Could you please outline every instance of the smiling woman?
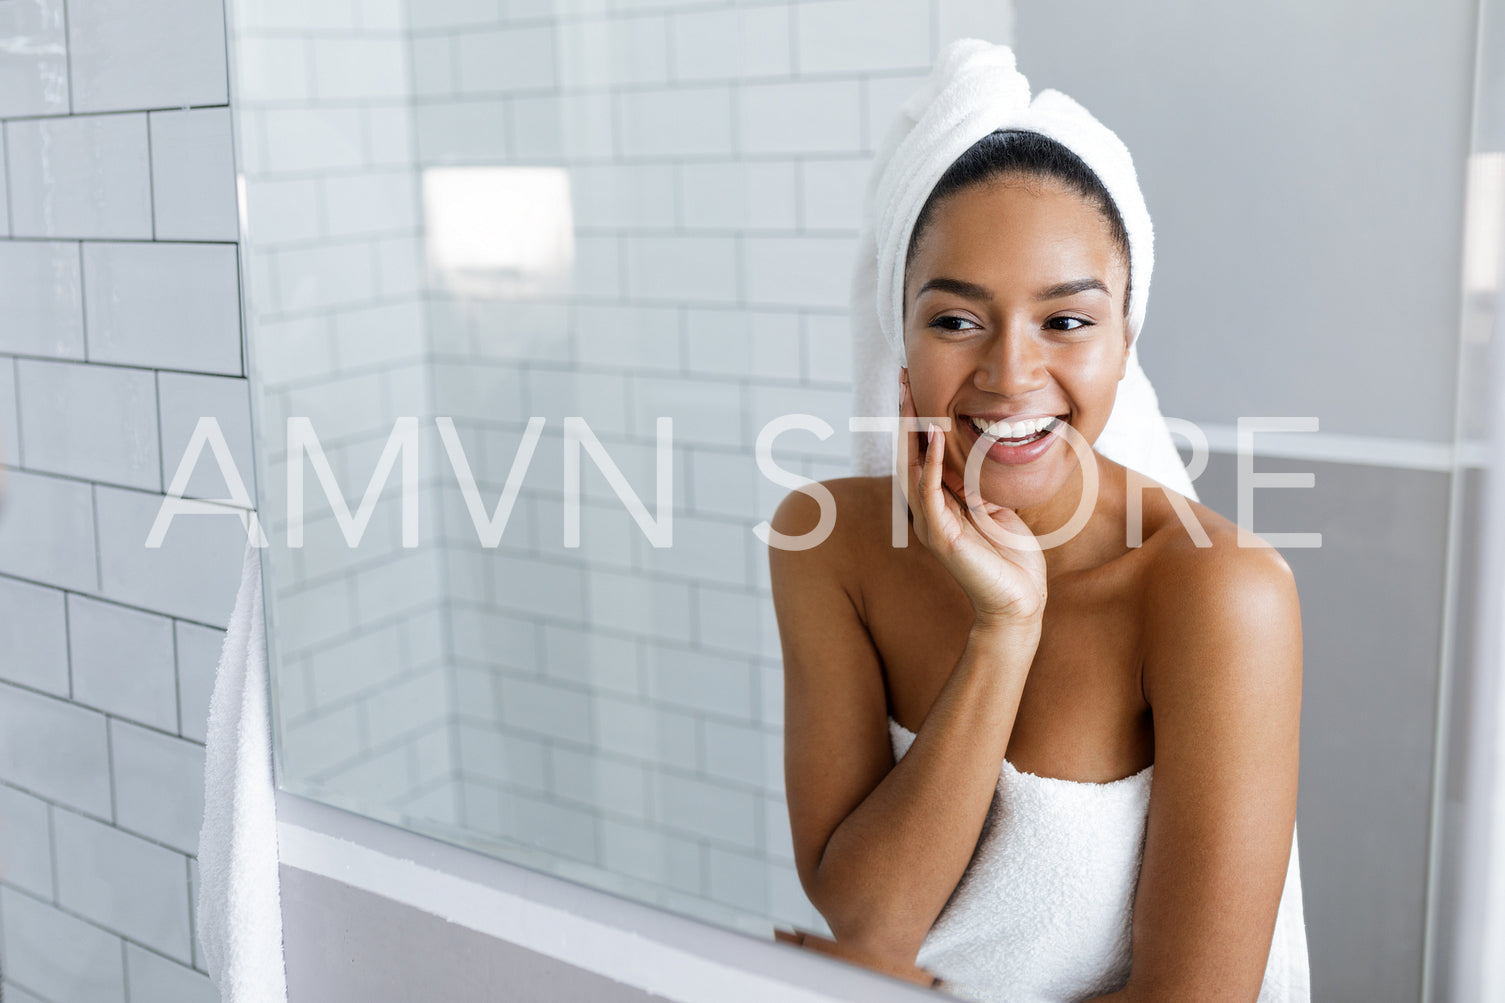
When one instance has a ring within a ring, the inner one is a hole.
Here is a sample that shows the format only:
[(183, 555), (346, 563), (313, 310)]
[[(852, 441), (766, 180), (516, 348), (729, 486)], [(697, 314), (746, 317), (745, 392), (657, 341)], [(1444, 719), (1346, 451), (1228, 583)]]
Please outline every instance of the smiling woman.
[[(806, 550), (769, 552), (784, 659), (786, 783), (796, 861), (805, 890), (841, 942), (895, 965), (919, 964), (955, 995), (977, 1000), (1198, 999), (1286, 1001), (1310, 998), (1295, 827), (1302, 667), (1300, 611), (1292, 572), (1274, 549), (1195, 501), (1090, 447), (1102, 437), (1130, 363), (1148, 284), (1148, 216), (1136, 233), (1121, 186), (1116, 198), (1077, 152), (1042, 129), (989, 131), (945, 168), (918, 211), (903, 255), (901, 413), (908, 421), (894, 475), (826, 480), (841, 515), (829, 540)], [(982, 59), (1017, 77), (1008, 49), (965, 42), (938, 59), (938, 89)], [(797, 490), (781, 503), (772, 525), (785, 535), (808, 532), (820, 514), (815, 499)], [(904, 544), (885, 547), (897, 491), (910, 514)], [(1080, 118), (1060, 131), (1090, 149)], [(1143, 537), (1125, 533), (1135, 510)]]

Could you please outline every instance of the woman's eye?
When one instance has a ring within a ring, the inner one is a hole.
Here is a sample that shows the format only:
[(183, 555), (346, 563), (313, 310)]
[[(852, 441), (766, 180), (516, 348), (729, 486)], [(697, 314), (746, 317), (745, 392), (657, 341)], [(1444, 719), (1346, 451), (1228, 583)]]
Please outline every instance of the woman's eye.
[(965, 318), (952, 315), (948, 315), (937, 318), (930, 326), (940, 328), (947, 331), (957, 332), (966, 329), (961, 327), (948, 326), (950, 322), (978, 326)]
[(1091, 322), (1086, 321), (1079, 318), (1068, 316), (1063, 316), (1050, 319), (1047, 323), (1051, 325), (1055, 325), (1059, 322), (1069, 322), (1075, 326), (1063, 327), (1054, 327), (1055, 330), (1068, 331), (1074, 331), (1087, 326), (1091, 326)]

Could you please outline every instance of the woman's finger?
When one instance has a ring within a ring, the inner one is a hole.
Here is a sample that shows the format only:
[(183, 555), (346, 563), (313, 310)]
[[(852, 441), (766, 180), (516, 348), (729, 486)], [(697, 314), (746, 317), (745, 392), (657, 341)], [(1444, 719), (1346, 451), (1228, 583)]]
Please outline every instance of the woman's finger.
[[(928, 544), (928, 527), (921, 504), (921, 484), (925, 452), (921, 447), (919, 429), (901, 429), (903, 455), (896, 455), (896, 465), (904, 465), (901, 484), (905, 494), (905, 500), (913, 518), (915, 533), (922, 543)], [(916, 413), (907, 380), (901, 380), (901, 418), (914, 418)]]
[[(969, 536), (974, 535), (995, 545), (1000, 544), (995, 516), (1008, 507), (988, 501), (982, 496), (979, 486), (972, 502), (968, 501), (965, 483), (962, 476), (947, 466), (942, 476), (946, 487), (955, 500), (958, 517), (963, 524), (971, 523), (965, 528)], [(965, 513), (966, 517), (961, 519), (961, 513)]]
[(943, 471), (943, 482), (945, 486), (962, 507), (966, 508), (962, 477), (949, 467)]
[(948, 467), (943, 474), (944, 484), (956, 501), (960, 510), (989, 515), (998, 511), (1003, 507), (983, 499), (979, 494), (975, 504), (969, 503), (966, 495), (965, 486), (962, 476)]
[(915, 476), (911, 491), (911, 507), (914, 512), (917, 533), (924, 533), (919, 538), (929, 547), (933, 540), (932, 531), (935, 526), (935, 509), (929, 486), (929, 473), (935, 461), (937, 450), (931, 442), (927, 427), (915, 431), (917, 454)]
[[(947, 540), (954, 540), (960, 530), (961, 514), (960, 509), (943, 486), (945, 443), (944, 432), (935, 423), (929, 423), (927, 429), (927, 447), (926, 464), (922, 494), (928, 525), (940, 531)], [(929, 435), (929, 429), (934, 429), (934, 436)]]

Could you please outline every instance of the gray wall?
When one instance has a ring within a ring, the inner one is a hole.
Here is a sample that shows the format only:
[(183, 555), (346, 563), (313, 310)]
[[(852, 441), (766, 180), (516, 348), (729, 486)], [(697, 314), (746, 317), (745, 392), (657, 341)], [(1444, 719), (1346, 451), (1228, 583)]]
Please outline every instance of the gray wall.
[[(1416, 1000), (1420, 994), (1436, 691), (1449, 482), (1448, 473), (1286, 458), (1258, 458), (1257, 472), (1310, 471), (1316, 477), (1312, 489), (1264, 489), (1254, 492), (1254, 528), (1259, 532), (1321, 532), (1322, 548), (1282, 550), (1296, 577), (1302, 605), (1304, 659), (1301, 766), (1298, 818), (1304, 900), (1314, 1000)], [(1216, 454), (1196, 485), (1202, 501), (1232, 520), (1237, 517), (1236, 460)]]
[(1019, 0), (1016, 31), (1019, 64), (1036, 89), (1056, 86), (1079, 100), (1122, 138), (1132, 152), (1156, 231), (1156, 264), (1141, 356), (1167, 414), (1230, 425), (1238, 415), (1318, 415), (1322, 431), (1437, 441), (1451, 440), (1458, 326), (1464, 158), (1468, 150), (1477, 5), (1463, 0), (1434, 3), (1278, 0), (1260, 4), (1123, 4), (1102, 0), (1055, 3)]

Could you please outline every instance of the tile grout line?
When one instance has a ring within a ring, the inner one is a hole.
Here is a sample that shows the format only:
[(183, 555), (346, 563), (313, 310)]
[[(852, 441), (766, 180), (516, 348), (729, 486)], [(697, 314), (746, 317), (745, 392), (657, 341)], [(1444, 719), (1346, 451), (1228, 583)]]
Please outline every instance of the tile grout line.
[(184, 863), (185, 891), (187, 897), (188, 915), (189, 961), (188, 967), (192, 970), (194, 960), (197, 955), (198, 939), (196, 929), (196, 905), (193, 885), (192, 872), (194, 857), (184, 855)]
[(71, 65), (71, 45), (69, 11), (68, 0), (60, 0), (63, 14), (63, 39), (65, 62), (65, 73), (68, 85), (68, 112), (70, 116), (75, 114), (74, 87)]
[[(17, 893), (61, 914), (152, 954), (158, 958), (188, 969), (198, 974), (207, 974), (173, 956), (120, 931), (107, 926), (102, 921), (57, 902), (48, 902), (34, 893), (15, 885), (8, 885)], [(172, 852), (183, 854), (179, 849)]]
[(55, 824), (55, 813), (56, 805), (48, 800), (46, 804), (46, 812), (48, 827), (48, 835), (51, 864), (52, 897), (53, 903), (57, 903), (60, 897), (58, 873), (57, 872), (59, 855), (57, 851)]
[(109, 823), (112, 828), (119, 828), (117, 799), (116, 792), (116, 778), (113, 757), (114, 737), (113, 733), (115, 718), (113, 714), (105, 713), (107, 765), (107, 778), (110, 794), (110, 816)]
[[(72, 483), (106, 487), (113, 490), (130, 492), (166, 498), (165, 491), (122, 482), (108, 481), (96, 481), (80, 475), (29, 467), (19, 464), (0, 464), (4, 467), (27, 475)], [(256, 510), (234, 504), (224, 499), (204, 498), (190, 492), (184, 494), (184, 498), (217, 506), (230, 515)], [(333, 513), (319, 512), (319, 519), (333, 518)], [(352, 443), (332, 443), (329, 448), (349, 445)], [(0, 569), (0, 575), (10, 574)], [(280, 454), (276, 459), (282, 459)]]
[[(247, 379), (243, 374), (188, 369), (90, 359), (41, 355), (23, 353), (0, 353), (0, 356), (7, 356), (12, 359), (50, 363), (87, 365), (94, 368), (106, 367), (139, 370), (147, 372), (163, 372), (194, 376), (216, 377), (230, 379)], [(363, 372), (357, 371), (357, 375), (379, 374), (385, 371), (374, 366)]]
[[(196, 859), (192, 853), (159, 837), (117, 822), (82, 808), (56, 800), (44, 792), (23, 785), (8, 779), (0, 780), (0, 788), (16, 791), (42, 802), (52, 809), (65, 811), (82, 818), (110, 828), (158, 848)], [(153, 726), (144, 724), (79, 704), (82, 708), (100, 713), (110, 723), (122, 722), (128, 726), (191, 745), (201, 752), (204, 747), (198, 743)]]
[(157, 237), (157, 228), (155, 202), (155, 185), (156, 175), (152, 139), (152, 113), (147, 112), (142, 114), (146, 133), (146, 143), (148, 180), (149, 210), (151, 221), (151, 240), (155, 241)]
[(91, 509), (95, 544), (94, 548), (96, 561), (96, 578), (95, 591), (103, 594), (102, 561), (102, 548), (99, 529), (97, 494), (97, 484), (89, 482), (91, 501)]
[(167, 459), (165, 451), (165, 439), (162, 420), (160, 384), (160, 372), (152, 371), (153, 379), (155, 410), (155, 416), (157, 428), (157, 443), (159, 448), (158, 479), (158, 491), (165, 496), (167, 484), (165, 469)]
[[(157, 112), (168, 112), (202, 110), (221, 108), (229, 109), (229, 105), (223, 101), (218, 103), (180, 104), (165, 106), (139, 107), (119, 109), (106, 109), (75, 114), (70, 112), (53, 112), (5, 116), (4, 122), (65, 122), (77, 119), (141, 115)], [(335, 103), (332, 107), (344, 107)]]
[(0, 122), (0, 172), (4, 173), (5, 183), (4, 199), (8, 234), (14, 230), (14, 220), (11, 189), (11, 173), (8, 166), (8, 123)]
[(180, 665), (181, 659), (178, 636), (178, 622), (172, 618), (170, 627), (172, 642), (172, 654), (175, 686), (174, 691), (177, 731), (179, 736), (183, 738), (183, 712), (181, 690), (181, 674)]
[(79, 267), (79, 291), (80, 323), (83, 346), (83, 362), (90, 361), (88, 314), (85, 259), (85, 241), (81, 238), (77, 243)]
[(19, 357), (12, 357), (11, 364), (13, 385), (15, 397), (14, 404), (17, 452), (16, 461), (18, 467), (25, 468), (24, 443), (22, 437), (21, 408), (21, 395), (19, 365)]
[[(0, 679), (0, 692), (9, 689), (50, 700), (71, 704), (77, 708), (104, 716), (113, 713), (99, 707), (68, 697), (9, 679)], [(141, 730), (152, 732), (161, 737), (189, 743), (201, 749), (205, 748), (205, 743), (163, 728), (158, 725), (116, 714), (115, 718)], [(28, 789), (18, 785), (15, 781), (0, 777), (0, 787), (8, 786), (31, 793)], [(34, 796), (43, 797), (39, 794)]]
[(63, 601), (64, 623), (65, 657), (68, 676), (68, 700), (71, 702), (75, 701), (75, 694), (72, 663), (71, 624), (69, 593), (64, 591), (62, 597)]
[[(28, 243), (55, 243), (83, 241), (93, 244), (140, 244), (238, 246), (239, 241), (203, 239), (199, 238), (163, 238), (159, 240), (151, 240), (141, 237), (99, 236), (63, 233), (59, 234), (15, 234), (1, 238), (7, 242), (19, 244)], [(376, 236), (404, 236), (409, 235), (407, 230), (394, 230), (389, 232), (383, 231)], [(311, 240), (302, 245), (288, 245), (293, 249), (301, 250), (319, 245)], [(347, 238), (347, 243), (357, 243), (365, 238), (358, 236)], [(380, 303), (386, 300), (371, 301)]]

